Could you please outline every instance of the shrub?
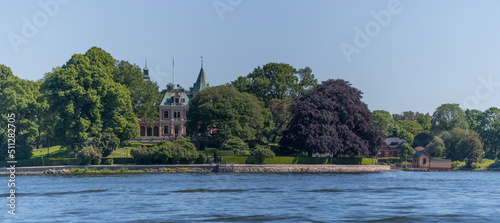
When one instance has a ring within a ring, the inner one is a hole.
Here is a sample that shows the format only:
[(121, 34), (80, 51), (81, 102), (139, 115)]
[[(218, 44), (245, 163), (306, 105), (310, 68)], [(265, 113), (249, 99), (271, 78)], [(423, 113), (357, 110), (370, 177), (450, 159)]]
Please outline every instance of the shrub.
[(84, 147), (83, 149), (78, 152), (77, 157), (78, 163), (80, 163), (82, 165), (99, 165), (101, 162), (102, 154), (96, 149), (92, 146), (88, 146), (90, 147)]
[(115, 135), (110, 132), (104, 132), (100, 137), (96, 137), (94, 140), (93, 144), (99, 149), (102, 154), (103, 157), (106, 157), (110, 155), (113, 151), (117, 149), (120, 144), (120, 139)]
[(107, 165), (113, 165), (114, 161), (113, 158), (109, 158), (105, 160), (104, 164)]
[(150, 148), (142, 146), (135, 148), (131, 149), (131, 154), (134, 158), (135, 164), (149, 164), (156, 163), (160, 164), (173, 163), (171, 164), (187, 163), (192, 164), (196, 162), (202, 162), (204, 158), (206, 163), (206, 158), (202, 157), (199, 161), (198, 159), (200, 155), (193, 143), (192, 143), (187, 139), (178, 139), (173, 142), (167, 141), (163, 141), (158, 145)]
[(468, 162), (467, 164), (468, 166), (473, 169), (480, 169), (481, 168), (480, 164), (476, 163), (477, 162), (472, 162), (471, 164), (470, 162), (470, 166)]
[(464, 164), (466, 163), (458, 161), (454, 161), (451, 163), (452, 169), (457, 169), (462, 167), (466, 165)]
[(130, 153), (133, 157), (134, 160), (136, 164), (151, 164), (152, 159), (152, 155), (150, 150), (148, 147), (142, 146), (138, 146), (138, 147), (131, 149)]
[(196, 159), (195, 163), (198, 164), (203, 164), (207, 163), (208, 157), (206, 154), (202, 153), (200, 153), (198, 158)]
[(274, 152), (269, 149), (265, 148), (267, 149), (261, 148), (257, 148), (252, 152), (252, 156), (256, 157), (258, 163), (263, 163), (266, 157), (267, 158), (273, 158), (275, 156)]
[(249, 157), (245, 160), (246, 165), (247, 164), (257, 164), (259, 163), (259, 159), (258, 161), (257, 157), (253, 156), (251, 156)]
[(236, 150), (234, 154), (236, 156), (250, 156), (251, 154), (252, 153), (248, 150)]
[(249, 148), (247, 143), (246, 143), (241, 139), (237, 137), (233, 138), (232, 138), (227, 141), (222, 148), (224, 150), (230, 150), (234, 151), (241, 150), (246, 150)]

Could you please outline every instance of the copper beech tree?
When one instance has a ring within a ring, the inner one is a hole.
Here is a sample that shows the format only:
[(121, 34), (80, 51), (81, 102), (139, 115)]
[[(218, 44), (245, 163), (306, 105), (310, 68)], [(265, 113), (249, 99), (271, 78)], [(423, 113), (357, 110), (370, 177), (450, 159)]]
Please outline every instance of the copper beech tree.
[(360, 156), (375, 155), (380, 148), (385, 137), (384, 133), (372, 124), (372, 115), (366, 104), (361, 101), (362, 95), (361, 91), (351, 86), (349, 82), (339, 79), (325, 81), (315, 89), (304, 93), (299, 97), (295, 98), (291, 107), (293, 117), (289, 125), (289, 129), (284, 132), (284, 136), (279, 143), (283, 146), (289, 147), (302, 152), (307, 152), (310, 156), (315, 153), (337, 155)]

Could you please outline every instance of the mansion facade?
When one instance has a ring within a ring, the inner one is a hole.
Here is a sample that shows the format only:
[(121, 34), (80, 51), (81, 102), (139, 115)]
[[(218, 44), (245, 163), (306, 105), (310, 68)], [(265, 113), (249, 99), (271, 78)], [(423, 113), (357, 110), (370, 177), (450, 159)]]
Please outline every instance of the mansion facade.
[(395, 126), (393, 129), (393, 135), (389, 136), (385, 139), (385, 143), (379, 151), (377, 157), (398, 157), (403, 144), (407, 142), (406, 140), (398, 138), (397, 128)]
[[(202, 65), (197, 79), (193, 86), (188, 91), (177, 85), (177, 89), (173, 83), (168, 83), (167, 88), (161, 91), (162, 99), (159, 108), (159, 119), (152, 124), (139, 120), (140, 132), (140, 137), (151, 137), (174, 138), (182, 138), (186, 136), (186, 128), (187, 116), (189, 108), (189, 101), (192, 97), (196, 96), (198, 92), (208, 87), (209, 85), (204, 72)], [(143, 70), (145, 82), (150, 80), (147, 64)]]

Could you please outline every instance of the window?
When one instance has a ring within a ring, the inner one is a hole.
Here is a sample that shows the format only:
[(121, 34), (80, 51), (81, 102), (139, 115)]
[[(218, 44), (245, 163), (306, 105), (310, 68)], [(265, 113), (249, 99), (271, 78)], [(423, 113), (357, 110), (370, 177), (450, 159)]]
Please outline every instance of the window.
[(174, 118), (181, 118), (180, 113), (181, 112), (173, 112), (174, 116)]
[(168, 111), (164, 111), (163, 114), (163, 118), (169, 118), (169, 114)]
[(175, 103), (179, 103), (179, 98), (175, 98)]
[(181, 102), (185, 102), (185, 99), (183, 98), (182, 97)]
[(423, 164), (426, 164), (426, 160), (427, 162), (426, 158), (423, 158)]
[(185, 111), (185, 116), (187, 119), (188, 113), (188, 111)]
[(163, 133), (164, 135), (168, 135), (168, 127), (166, 124), (163, 128)]

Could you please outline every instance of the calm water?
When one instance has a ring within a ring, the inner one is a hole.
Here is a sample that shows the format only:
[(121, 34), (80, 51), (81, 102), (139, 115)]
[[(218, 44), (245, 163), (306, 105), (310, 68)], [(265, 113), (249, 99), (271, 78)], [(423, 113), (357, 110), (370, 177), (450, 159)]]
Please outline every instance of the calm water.
[[(1, 208), (1, 222), (197, 222), (347, 222), (500, 222), (500, 172), (385, 172), (365, 174), (194, 174), (125, 174), (103, 175), (72, 175), (52, 176), (48, 175), (18, 176), (17, 191), (17, 213), (15, 217), (8, 215), (7, 198)], [(7, 197), (7, 177), (1, 176), (0, 180), (4, 180), (2, 197)]]

